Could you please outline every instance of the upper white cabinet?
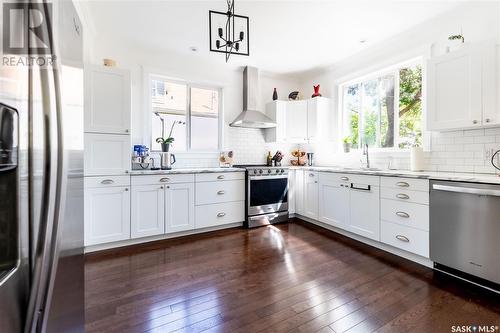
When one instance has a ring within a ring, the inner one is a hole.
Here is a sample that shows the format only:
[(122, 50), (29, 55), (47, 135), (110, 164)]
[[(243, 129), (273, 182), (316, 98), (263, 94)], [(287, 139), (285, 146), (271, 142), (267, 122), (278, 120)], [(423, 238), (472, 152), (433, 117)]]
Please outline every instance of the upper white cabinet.
[(128, 173), (130, 169), (130, 139), (128, 135), (105, 134), (95, 133), (85, 133), (84, 137), (85, 141), (84, 150), (84, 161), (85, 175), (116, 175)]
[(195, 205), (194, 201), (195, 195), (195, 186), (192, 182), (190, 183), (171, 184), (166, 186), (165, 195), (165, 217), (166, 233), (171, 233), (195, 229)]
[(331, 113), (329, 99), (321, 97), (317, 97), (312, 99), (295, 101), (274, 101), (266, 105), (266, 112), (269, 117), (277, 122), (277, 126), (274, 128), (266, 129), (266, 142), (278, 142), (301, 143), (310, 141), (327, 140), (331, 123), (330, 114)]
[(85, 69), (85, 107), (84, 128), (85, 132), (109, 133), (120, 134), (128, 134), (130, 131), (131, 113), (131, 88), (130, 73), (128, 70), (99, 66), (87, 65)]
[(427, 72), (426, 91), (427, 129), (437, 131), (480, 127), (500, 123), (495, 97), (495, 67), (495, 48), (489, 45), (481, 44), (466, 44), (458, 50), (429, 59), (426, 66)]

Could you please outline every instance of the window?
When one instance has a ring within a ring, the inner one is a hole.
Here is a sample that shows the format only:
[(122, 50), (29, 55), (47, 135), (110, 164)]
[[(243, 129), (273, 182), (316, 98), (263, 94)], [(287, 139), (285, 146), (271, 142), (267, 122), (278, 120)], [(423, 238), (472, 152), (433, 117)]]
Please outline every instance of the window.
[(385, 148), (394, 148), (405, 149), (417, 144), (422, 146), (422, 67), (420, 63), (414, 62), (409, 64), (401, 65), (366, 79), (362, 79), (340, 86), (342, 118), (342, 135), (349, 140), (354, 148), (358, 148), (367, 143), (370, 147)]
[(155, 141), (159, 137), (173, 137), (174, 141), (171, 146), (171, 151), (218, 151), (220, 147), (220, 137), (219, 132), (221, 119), (220, 114), (221, 89), (216, 87), (196, 86), (188, 83), (172, 81), (159, 77), (153, 77), (150, 82), (151, 86), (152, 125), (151, 129), (152, 137), (152, 150), (161, 150), (161, 146)]

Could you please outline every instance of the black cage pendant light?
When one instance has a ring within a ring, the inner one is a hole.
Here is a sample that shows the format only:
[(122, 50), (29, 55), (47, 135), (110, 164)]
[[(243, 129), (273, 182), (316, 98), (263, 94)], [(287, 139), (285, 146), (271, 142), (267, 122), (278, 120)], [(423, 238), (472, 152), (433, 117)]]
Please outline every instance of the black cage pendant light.
[(234, 12), (234, 0), (226, 0), (228, 8), (226, 12), (209, 11), (209, 23), (210, 45), (210, 51), (224, 53), (226, 61), (227, 63), (231, 54), (244, 55), (249, 56), (249, 38), (248, 34), (249, 26), (249, 18), (245, 16), (237, 15)]

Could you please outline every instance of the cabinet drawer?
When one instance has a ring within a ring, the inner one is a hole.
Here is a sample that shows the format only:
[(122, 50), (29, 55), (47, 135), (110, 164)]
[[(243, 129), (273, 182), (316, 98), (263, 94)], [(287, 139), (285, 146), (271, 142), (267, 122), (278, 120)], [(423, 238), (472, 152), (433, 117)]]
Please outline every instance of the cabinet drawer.
[(200, 205), (217, 203), (239, 201), (245, 201), (245, 184), (243, 180), (233, 180), (229, 181), (204, 182), (196, 183), (196, 205)]
[(105, 187), (130, 186), (130, 176), (126, 175), (122, 176), (112, 176), (84, 177), (84, 184), (85, 188), (94, 188)]
[(327, 172), (319, 172), (319, 179), (320, 183), (332, 182), (335, 183), (349, 182), (351, 178), (350, 174), (335, 173)]
[(429, 206), (425, 205), (398, 201), (385, 199), (381, 199), (381, 219), (387, 221), (393, 222), (427, 231), (429, 230)]
[(429, 232), (416, 229), (385, 221), (382, 221), (381, 226), (381, 241), (386, 244), (414, 253), (427, 258), (429, 257)]
[(244, 200), (239, 202), (222, 203), (216, 204), (196, 206), (195, 217), (195, 228), (201, 228), (210, 227), (239, 222), (243, 222), (245, 218), (245, 204)]
[(223, 172), (221, 173), (202, 173), (196, 174), (196, 181), (199, 182), (209, 182), (225, 180), (244, 180), (245, 178), (245, 173), (243, 172)]
[(404, 189), (418, 191), (424, 191), (429, 192), (429, 179), (415, 179), (411, 178), (393, 177), (381, 177), (381, 187), (393, 188)]
[(194, 182), (194, 174), (164, 174), (162, 175), (137, 175), (131, 176), (131, 185), (146, 185), (165, 184), (169, 184)]
[(362, 175), (356, 174), (352, 174), (348, 176), (349, 180), (349, 182), (354, 184), (355, 185), (359, 184), (362, 185), (380, 186), (380, 176)]
[(429, 192), (407, 190), (403, 188), (398, 189), (394, 188), (387, 188), (383, 187), (381, 190), (381, 197), (386, 199), (390, 199), (403, 202), (409, 202), (422, 204), (427, 205), (429, 204)]

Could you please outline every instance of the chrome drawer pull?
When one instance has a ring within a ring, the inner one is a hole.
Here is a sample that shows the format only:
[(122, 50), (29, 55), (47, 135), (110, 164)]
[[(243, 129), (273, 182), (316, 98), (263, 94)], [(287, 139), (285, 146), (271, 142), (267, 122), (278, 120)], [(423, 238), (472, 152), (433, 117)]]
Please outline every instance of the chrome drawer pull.
[(221, 190), (217, 192), (218, 195), (222, 195), (225, 194), (225, 191)]
[(399, 211), (395, 213), (397, 214), (396, 215), (403, 218), (408, 218), (411, 216), (408, 213)]
[(396, 185), (400, 187), (410, 187), (410, 184), (406, 182), (397, 182)]
[(344, 181), (349, 181), (349, 178), (344, 176), (340, 177), (340, 179)]
[(169, 178), (165, 177), (166, 178), (162, 178), (161, 177), (160, 182), (168, 182), (171, 180)]
[(400, 199), (404, 199), (406, 200), (410, 198), (408, 195), (401, 193), (397, 194), (396, 197)]
[(216, 178), (219, 179), (224, 179), (225, 178), (224, 175), (220, 175)]
[(129, 191), (129, 189), (127, 188), (125, 188), (124, 191)]
[(106, 180), (102, 180), (101, 183), (102, 184), (113, 184), (114, 182), (113, 180), (109, 179), (104, 179)]
[(404, 242), (410, 242), (409, 238), (406, 237), (402, 235), (397, 235), (395, 236), (396, 238), (397, 239)]
[(310, 177), (314, 177), (315, 175), (312, 173), (309, 174)]
[(227, 214), (223, 212), (219, 213), (218, 212), (217, 217), (223, 217)]

